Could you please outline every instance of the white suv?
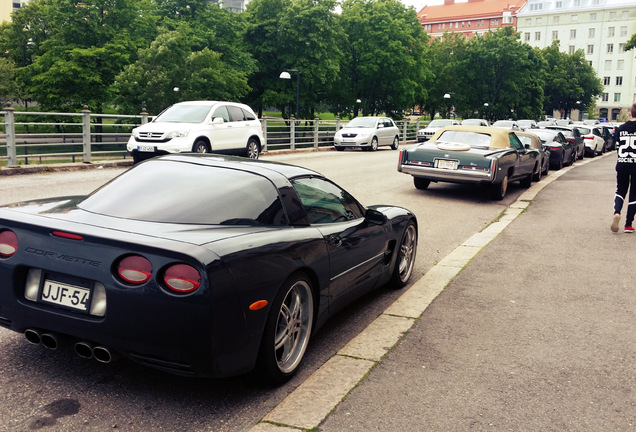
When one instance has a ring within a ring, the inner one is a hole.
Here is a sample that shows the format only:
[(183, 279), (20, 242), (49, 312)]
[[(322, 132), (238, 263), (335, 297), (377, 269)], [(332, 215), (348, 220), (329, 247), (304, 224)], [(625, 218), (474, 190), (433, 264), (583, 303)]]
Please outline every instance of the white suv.
[(258, 158), (264, 142), (262, 125), (250, 107), (240, 103), (213, 101), (190, 101), (175, 104), (166, 109), (150, 122), (132, 130), (132, 134), (127, 144), (127, 150), (132, 156), (135, 163), (161, 154), (190, 152), (207, 153), (211, 152), (243, 155), (253, 159)]

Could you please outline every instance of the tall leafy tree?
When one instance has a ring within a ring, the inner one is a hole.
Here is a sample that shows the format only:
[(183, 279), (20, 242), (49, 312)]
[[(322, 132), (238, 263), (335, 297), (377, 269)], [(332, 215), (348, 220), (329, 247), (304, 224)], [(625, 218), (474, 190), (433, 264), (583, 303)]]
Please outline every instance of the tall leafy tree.
[(566, 117), (572, 109), (587, 109), (594, 103), (594, 99), (602, 93), (603, 87), (601, 80), (585, 58), (583, 51), (579, 50), (573, 54), (564, 53), (559, 50), (559, 41), (554, 41), (551, 46), (543, 49), (543, 56), (547, 63), (544, 90), (545, 95), (544, 112), (549, 113), (561, 110)]
[(346, 39), (343, 45), (344, 57), (341, 76), (345, 105), (360, 98), (363, 114), (388, 113), (399, 113), (406, 107), (412, 106), (426, 95), (425, 81), (429, 78), (429, 67), (425, 56), (428, 37), (423, 31), (414, 9), (406, 7), (397, 0), (345, 0), (342, 5), (342, 25), (346, 32)]
[[(71, 110), (87, 105), (94, 110), (101, 111), (103, 105), (110, 100), (110, 86), (115, 76), (134, 56), (137, 47), (154, 26), (152, 17), (140, 10), (140, 6), (146, 5), (147, 1), (125, 0), (38, 0), (30, 3), (16, 12), (11, 25), (4, 30), (0, 45), (13, 44), (14, 58), (29, 45), (29, 60), (18, 74), (26, 90), (46, 110)], [(7, 42), (11, 35), (16, 36), (16, 42)]]
[(15, 80), (15, 66), (12, 60), (4, 58), (0, 58), (0, 104), (4, 105), (6, 103), (16, 98), (17, 94), (17, 90)]
[(536, 54), (530, 46), (519, 41), (519, 36), (511, 26), (473, 37), (468, 43), (466, 54), (465, 65), (462, 69), (463, 75), (463, 97), (468, 111), (482, 111), (484, 102), (489, 104), (488, 113), (495, 118), (540, 118), (543, 104), (543, 91), (542, 58)]

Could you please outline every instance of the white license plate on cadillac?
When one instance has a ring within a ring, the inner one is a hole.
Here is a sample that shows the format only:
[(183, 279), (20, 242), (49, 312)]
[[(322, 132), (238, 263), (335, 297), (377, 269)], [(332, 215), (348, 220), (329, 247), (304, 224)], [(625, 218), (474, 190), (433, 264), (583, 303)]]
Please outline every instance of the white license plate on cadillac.
[(155, 147), (153, 146), (138, 146), (137, 150), (141, 152), (153, 152), (155, 151)]
[(443, 169), (456, 170), (458, 165), (458, 162), (453, 160), (448, 160), (440, 159), (437, 166), (438, 168)]
[(65, 307), (82, 311), (87, 311), (87, 307), (90, 296), (91, 290), (88, 288), (62, 283), (56, 281), (45, 279), (40, 298), (42, 302), (49, 303)]

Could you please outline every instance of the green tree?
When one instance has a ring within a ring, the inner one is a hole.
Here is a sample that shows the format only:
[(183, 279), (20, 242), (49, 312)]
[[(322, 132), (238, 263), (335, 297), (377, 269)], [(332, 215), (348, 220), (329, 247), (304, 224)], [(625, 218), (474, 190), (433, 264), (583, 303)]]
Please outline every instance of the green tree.
[(0, 58), (0, 104), (4, 105), (6, 103), (16, 99), (17, 97), (17, 90), (15, 82), (15, 66), (12, 60)]
[(544, 90), (545, 95), (544, 112), (550, 113), (563, 110), (564, 116), (568, 116), (572, 109), (588, 110), (594, 101), (603, 91), (603, 86), (595, 71), (588, 63), (582, 50), (578, 50), (573, 54), (564, 53), (559, 50), (559, 41), (554, 41), (551, 46), (543, 49), (543, 56), (547, 63)]
[(410, 107), (427, 96), (426, 81), (431, 77), (428, 60), (426, 56), (428, 37), (423, 31), (414, 9), (406, 7), (397, 0), (345, 0), (342, 5), (342, 26), (346, 32), (346, 38), (342, 49), (345, 53), (341, 70), (340, 99), (344, 102), (336, 106), (336, 110), (341, 111), (354, 104), (357, 99), (361, 100), (361, 107), (364, 114), (390, 113), (399, 114), (405, 107)]
[(115, 101), (123, 112), (138, 113), (142, 107), (146, 107), (150, 113), (156, 114), (169, 105), (182, 100), (196, 100), (200, 99), (219, 100), (237, 100), (242, 98), (248, 93), (247, 73), (223, 62), (221, 54), (206, 47), (196, 48), (200, 42), (187, 24), (182, 24), (176, 31), (162, 31), (149, 48), (141, 50), (137, 61), (127, 66), (117, 77), (113, 87), (117, 95)]
[(512, 27), (506, 27), (501, 29), (473, 37), (468, 43), (465, 59), (462, 68), (462, 83), (460, 100), (465, 104), (468, 112), (483, 112), (485, 103), (489, 103), (488, 112), (495, 119), (516, 118), (540, 118), (543, 105), (543, 85), (544, 77), (542, 73), (543, 59), (530, 46), (519, 41), (519, 36)]
[[(465, 67), (470, 67), (466, 58), (466, 51), (467, 47), (465, 38), (461, 35), (447, 32), (443, 37), (434, 39), (428, 49), (428, 57), (432, 66), (432, 77), (427, 81), (428, 91), (427, 96), (418, 102), (430, 115), (432, 120), (438, 111), (444, 118), (448, 115), (452, 106), (456, 107), (460, 110), (464, 110), (466, 106), (462, 90), (466, 84), (462, 79)], [(447, 93), (451, 97), (448, 99), (443, 98)]]
[(630, 50), (636, 48), (636, 34), (633, 34), (628, 41), (625, 46), (625, 50)]
[(29, 46), (29, 57), (17, 74), (25, 91), (37, 100), (44, 110), (71, 110), (87, 105), (93, 110), (101, 111), (103, 105), (110, 100), (110, 86), (115, 76), (134, 56), (138, 46), (144, 42), (144, 37), (153, 32), (154, 22), (152, 15), (139, 8), (149, 5), (148, 1), (124, 0), (40, 0), (29, 3), (15, 12), (12, 23), (2, 29), (0, 48), (11, 51), (14, 61), (25, 51), (24, 47)]

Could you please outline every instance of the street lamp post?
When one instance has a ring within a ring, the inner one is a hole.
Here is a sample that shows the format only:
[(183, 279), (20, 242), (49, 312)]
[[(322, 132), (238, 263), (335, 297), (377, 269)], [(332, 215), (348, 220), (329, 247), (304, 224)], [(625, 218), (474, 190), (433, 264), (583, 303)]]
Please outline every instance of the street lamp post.
[(451, 94), (449, 93), (445, 93), (443, 97), (447, 103), (448, 105), (448, 118), (450, 118), (450, 110), (451, 112), (450, 106), (451, 108), (450, 104)]
[(284, 68), (280, 75), (279, 76), (280, 79), (291, 79), (290, 71), (297, 74), (296, 103), (296, 119), (300, 118), (299, 117), (299, 94), (300, 78), (300, 74), (299, 69), (290, 69)]
[[(32, 46), (36, 44), (35, 43), (29, 39), (26, 43), (22, 45), (22, 66), (25, 67), (27, 66), (27, 48)], [(24, 99), (25, 106), (25, 110), (28, 110), (28, 99)]]

